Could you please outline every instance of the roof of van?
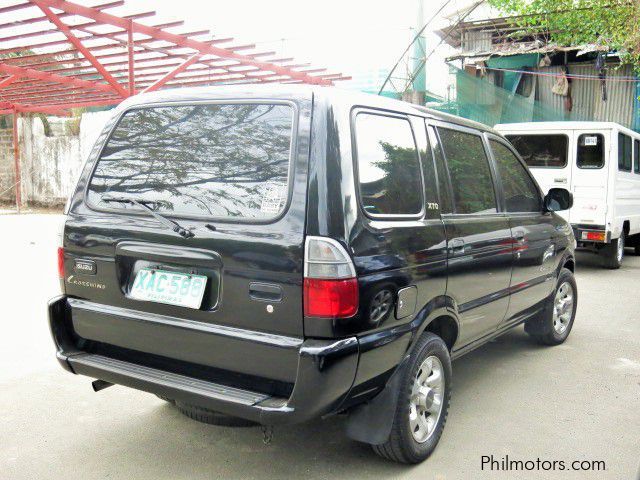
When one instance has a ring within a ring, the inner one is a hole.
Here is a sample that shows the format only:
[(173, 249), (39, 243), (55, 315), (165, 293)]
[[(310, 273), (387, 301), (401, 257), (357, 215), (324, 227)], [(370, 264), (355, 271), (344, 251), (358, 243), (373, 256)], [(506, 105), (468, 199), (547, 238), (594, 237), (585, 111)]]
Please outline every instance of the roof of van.
[(547, 122), (534, 122), (512, 123), (497, 124), (493, 127), (500, 132), (511, 131), (527, 131), (552, 130), (560, 130), (597, 129), (601, 130), (608, 129), (619, 129), (631, 133), (637, 134), (637, 133), (615, 122), (587, 121), (549, 121)]
[(410, 114), (416, 114), (496, 134), (500, 134), (487, 125), (406, 102), (385, 97), (340, 88), (305, 85), (271, 84), (267, 85), (246, 84), (242, 85), (209, 86), (168, 89), (135, 95), (127, 99), (117, 107), (118, 111), (132, 107), (156, 103), (188, 101), (201, 101), (232, 98), (264, 99), (269, 98), (292, 98), (309, 97), (313, 94), (327, 99), (332, 102), (337, 102), (350, 105), (358, 105), (397, 111)]

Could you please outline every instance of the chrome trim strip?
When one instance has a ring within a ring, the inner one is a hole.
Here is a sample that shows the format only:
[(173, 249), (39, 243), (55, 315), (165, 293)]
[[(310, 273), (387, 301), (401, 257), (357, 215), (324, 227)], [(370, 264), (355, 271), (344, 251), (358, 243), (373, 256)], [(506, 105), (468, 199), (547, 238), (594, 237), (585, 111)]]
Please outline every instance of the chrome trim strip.
[(229, 326), (211, 324), (198, 321), (184, 319), (134, 310), (125, 308), (93, 303), (83, 300), (69, 298), (68, 302), (71, 308), (94, 313), (121, 317), (129, 320), (163, 325), (183, 329), (198, 331), (207, 334), (222, 336), (234, 339), (264, 344), (287, 349), (298, 349), (304, 341), (300, 338), (243, 329)]

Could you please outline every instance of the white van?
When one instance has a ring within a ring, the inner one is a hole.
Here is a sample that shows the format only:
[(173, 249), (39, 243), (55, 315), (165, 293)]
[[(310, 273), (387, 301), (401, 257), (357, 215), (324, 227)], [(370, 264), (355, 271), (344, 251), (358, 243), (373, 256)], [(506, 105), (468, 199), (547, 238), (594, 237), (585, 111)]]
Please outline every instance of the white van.
[(566, 188), (574, 194), (574, 206), (563, 214), (573, 227), (578, 245), (601, 254), (607, 268), (619, 268), (623, 259), (626, 246), (634, 246), (636, 254), (640, 254), (640, 134), (618, 124), (610, 122), (534, 122), (528, 123), (499, 124), (494, 127), (508, 138), (523, 158), (545, 193), (551, 188)]

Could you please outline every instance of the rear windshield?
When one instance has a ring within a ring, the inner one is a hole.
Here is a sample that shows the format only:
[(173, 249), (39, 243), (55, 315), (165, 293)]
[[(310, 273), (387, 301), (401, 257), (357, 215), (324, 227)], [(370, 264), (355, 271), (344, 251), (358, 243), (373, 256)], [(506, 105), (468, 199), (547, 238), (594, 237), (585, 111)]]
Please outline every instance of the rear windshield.
[(529, 167), (558, 168), (563, 168), (567, 165), (568, 149), (568, 137), (563, 134), (553, 134), (551, 135), (506, 135), (506, 137), (513, 145)]
[(151, 107), (131, 110), (122, 117), (102, 151), (88, 188), (88, 203), (101, 208), (138, 209), (130, 204), (101, 202), (102, 196), (107, 193), (111, 196), (129, 196), (149, 204), (159, 212), (182, 216), (226, 217), (232, 219), (266, 219), (276, 217), (284, 209), (288, 195), (288, 184), (292, 137), (293, 109), (290, 105), (270, 104), (200, 104)]

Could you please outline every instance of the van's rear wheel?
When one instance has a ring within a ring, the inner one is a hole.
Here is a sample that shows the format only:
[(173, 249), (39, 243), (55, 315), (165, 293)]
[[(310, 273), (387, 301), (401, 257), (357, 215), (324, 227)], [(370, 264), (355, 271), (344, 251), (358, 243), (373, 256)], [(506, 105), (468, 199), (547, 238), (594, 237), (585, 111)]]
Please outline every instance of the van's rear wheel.
[(611, 241), (611, 243), (605, 246), (600, 253), (603, 257), (604, 267), (611, 269), (620, 269), (624, 257), (625, 241), (625, 236), (623, 232), (619, 238)]
[(186, 416), (194, 420), (204, 423), (212, 425), (234, 427), (249, 427), (258, 426), (258, 424), (249, 420), (231, 416), (205, 408), (180, 402), (174, 402), (179, 411)]
[(426, 459), (435, 449), (444, 429), (450, 400), (452, 371), (449, 352), (443, 340), (432, 333), (428, 332), (420, 337), (407, 364), (403, 368), (395, 414), (390, 434), (385, 443), (371, 446), (377, 454), (387, 459), (401, 463), (418, 463)]

